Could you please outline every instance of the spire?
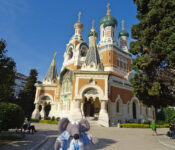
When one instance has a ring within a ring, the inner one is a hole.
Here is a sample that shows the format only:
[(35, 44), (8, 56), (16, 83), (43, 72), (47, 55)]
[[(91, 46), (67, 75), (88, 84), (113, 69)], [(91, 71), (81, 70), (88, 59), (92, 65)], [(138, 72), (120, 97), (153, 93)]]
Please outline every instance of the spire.
[(57, 70), (55, 60), (56, 52), (54, 52), (53, 55), (53, 59), (48, 71), (46, 75), (46, 77), (45, 77), (43, 82), (46, 83), (56, 83), (57, 79)]
[(85, 63), (87, 66), (91, 64), (92, 62), (95, 63), (96, 67), (98, 64), (101, 64), (99, 54), (97, 49), (96, 42), (97, 34), (94, 27), (94, 22), (95, 22), (93, 19), (92, 24), (92, 28), (88, 36), (89, 36), (89, 50), (86, 56)]

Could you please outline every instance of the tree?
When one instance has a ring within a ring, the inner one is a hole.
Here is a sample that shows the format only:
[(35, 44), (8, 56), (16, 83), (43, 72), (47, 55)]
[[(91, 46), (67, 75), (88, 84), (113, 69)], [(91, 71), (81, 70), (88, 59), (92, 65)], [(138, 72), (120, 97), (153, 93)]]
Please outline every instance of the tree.
[(166, 107), (165, 109), (164, 107), (165, 120), (166, 122), (173, 121), (174, 123), (175, 119), (175, 109), (172, 107)]
[(33, 85), (37, 82), (37, 78), (38, 74), (36, 69), (31, 69), (30, 72), (30, 74), (28, 78), (27, 77), (27, 82), (24, 88), (24, 91), (20, 94), (19, 98), (20, 96), (20, 104), (24, 110), (26, 114), (31, 114), (33, 112), (34, 108), (34, 102), (36, 90), (36, 87)]
[(2, 40), (1, 38), (0, 43), (0, 102), (5, 101), (11, 101), (13, 98), (13, 93), (14, 89), (13, 88), (15, 84), (15, 73), (16, 65), (13, 59), (7, 56), (6, 44), (5, 40)]
[(22, 108), (15, 104), (10, 103), (6, 103), (2, 102), (0, 104), (0, 131), (5, 131), (9, 129), (20, 128), (21, 128), (22, 125), (24, 121), (24, 112)]
[(131, 33), (132, 31), (132, 38), (136, 40), (130, 43), (130, 52), (137, 57), (132, 61), (132, 67), (135, 73), (134, 77), (130, 80), (133, 87), (134, 94), (145, 104), (149, 106), (152, 105), (156, 107), (165, 107), (168, 105), (175, 105), (175, 0), (133, 0), (137, 7), (137, 17), (140, 22), (132, 26)]

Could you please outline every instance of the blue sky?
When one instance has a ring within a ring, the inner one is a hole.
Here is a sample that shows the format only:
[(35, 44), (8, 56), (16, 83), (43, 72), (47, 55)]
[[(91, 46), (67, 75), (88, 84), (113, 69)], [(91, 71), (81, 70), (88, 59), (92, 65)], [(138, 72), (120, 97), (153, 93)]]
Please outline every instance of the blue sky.
[[(132, 0), (65, 0), (0, 0), (0, 37), (6, 40), (7, 44), (8, 56), (12, 57), (15, 60), (18, 72), (28, 75), (30, 69), (34, 68), (38, 70), (38, 78), (41, 82), (46, 74), (53, 57), (53, 52), (56, 51), (57, 53), (56, 60), (58, 72), (59, 73), (61, 68), (66, 45), (71, 37), (74, 33), (73, 25), (77, 20), (77, 15), (80, 10), (82, 12), (81, 21), (84, 26), (83, 35), (84, 39), (88, 42), (87, 35), (91, 28), (91, 23), (94, 18), (95, 22), (95, 27), (97, 32), (99, 33), (99, 28), (98, 23), (101, 18), (106, 15), (106, 6), (108, 2), (110, 3), (111, 15), (115, 17), (118, 21), (117, 34), (121, 31), (121, 20), (124, 19), (125, 21), (125, 29), (129, 32), (130, 36), (129, 43), (131, 40), (131, 34), (130, 30), (133, 24), (139, 23), (136, 17), (136, 7)], [(99, 37), (97, 41), (99, 41)]]

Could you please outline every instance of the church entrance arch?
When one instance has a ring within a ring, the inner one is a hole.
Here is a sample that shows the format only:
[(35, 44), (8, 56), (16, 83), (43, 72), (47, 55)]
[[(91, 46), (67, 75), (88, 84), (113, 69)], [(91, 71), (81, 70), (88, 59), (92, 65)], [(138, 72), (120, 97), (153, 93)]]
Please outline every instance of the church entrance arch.
[(44, 94), (39, 97), (39, 102), (38, 100), (39, 107), (40, 117), (43, 118), (48, 118), (51, 111), (51, 106), (52, 96), (51, 96), (48, 94)]
[(99, 99), (97, 90), (92, 88), (90, 89), (85, 90), (85, 92), (83, 94), (84, 99), (83, 100), (83, 112), (85, 117), (98, 117), (98, 116), (101, 106)]
[(49, 117), (49, 113), (51, 109), (51, 105), (50, 104), (46, 104), (45, 109), (45, 118), (48, 118)]

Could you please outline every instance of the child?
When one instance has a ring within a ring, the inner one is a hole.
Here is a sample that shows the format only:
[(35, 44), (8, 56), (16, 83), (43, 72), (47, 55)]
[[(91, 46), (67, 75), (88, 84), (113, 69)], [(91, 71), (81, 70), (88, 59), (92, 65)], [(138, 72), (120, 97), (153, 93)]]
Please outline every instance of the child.
[(152, 135), (157, 135), (156, 127), (156, 123), (154, 119), (152, 122)]

